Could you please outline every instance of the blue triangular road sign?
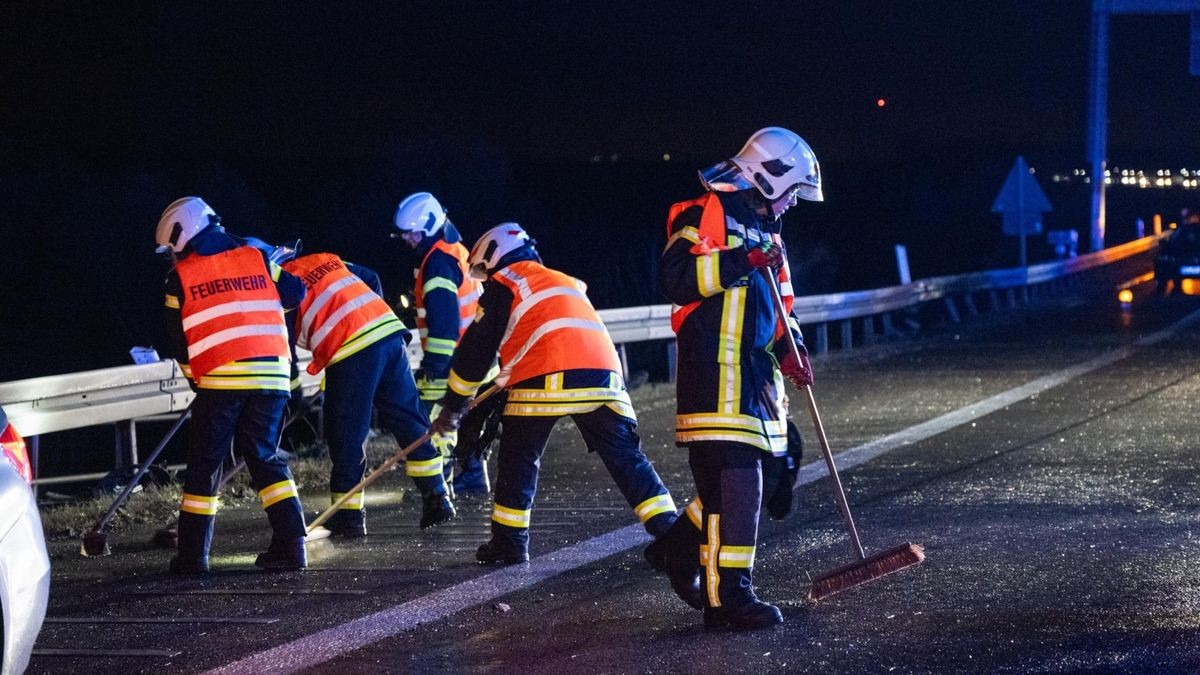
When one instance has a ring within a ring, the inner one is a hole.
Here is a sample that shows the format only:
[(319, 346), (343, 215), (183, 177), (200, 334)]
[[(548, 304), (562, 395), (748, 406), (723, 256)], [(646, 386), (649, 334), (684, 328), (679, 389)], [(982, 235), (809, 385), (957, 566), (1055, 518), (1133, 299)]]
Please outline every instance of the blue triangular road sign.
[(1052, 207), (1048, 199), (1030, 172), (1028, 165), (1022, 156), (1018, 156), (992, 206), (991, 212), (1009, 214), (1039, 214), (1051, 211)]

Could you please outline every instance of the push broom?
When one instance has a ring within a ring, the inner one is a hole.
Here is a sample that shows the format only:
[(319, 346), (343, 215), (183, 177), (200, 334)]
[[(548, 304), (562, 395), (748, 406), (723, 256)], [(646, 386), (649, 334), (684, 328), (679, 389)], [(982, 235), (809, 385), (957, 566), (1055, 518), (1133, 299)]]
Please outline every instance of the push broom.
[[(809, 595), (810, 600), (817, 601), (921, 562), (925, 559), (923, 548), (919, 545), (905, 543), (867, 558), (861, 543), (821, 420), (810, 385), (804, 389), (806, 403), (828, 468), (834, 495), (851, 538), (853, 551), (857, 559), (853, 562), (823, 575), (813, 581)], [(776, 280), (767, 268), (760, 268), (770, 289), (778, 320), (786, 337), (790, 335), (786, 320), (787, 315)], [(796, 361), (801, 361), (798, 347), (790, 337), (786, 340)]]
[[(308, 525), (306, 537), (309, 541), (313, 541), (329, 537), (329, 530), (322, 525), (346, 503), (356, 495), (360, 493), (386, 472), (431, 438), (431, 433), (427, 431), (407, 446), (397, 452), (364, 478), (355, 486), (345, 493)], [(499, 391), (501, 387), (497, 385), (492, 385), (477, 396), (468, 406), (464, 412), (471, 410), (477, 405)]]

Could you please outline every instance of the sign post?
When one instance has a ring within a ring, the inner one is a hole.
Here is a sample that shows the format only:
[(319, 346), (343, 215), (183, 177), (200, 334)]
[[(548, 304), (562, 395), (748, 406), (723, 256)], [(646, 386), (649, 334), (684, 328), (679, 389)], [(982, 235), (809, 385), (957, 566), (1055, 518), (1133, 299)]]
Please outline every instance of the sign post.
[(1052, 210), (1052, 206), (1033, 176), (1031, 170), (1022, 156), (1018, 156), (992, 206), (992, 212), (1002, 214), (1003, 233), (1007, 235), (1019, 237), (1019, 266), (1027, 267), (1026, 236), (1039, 234), (1042, 230), (1042, 214)]

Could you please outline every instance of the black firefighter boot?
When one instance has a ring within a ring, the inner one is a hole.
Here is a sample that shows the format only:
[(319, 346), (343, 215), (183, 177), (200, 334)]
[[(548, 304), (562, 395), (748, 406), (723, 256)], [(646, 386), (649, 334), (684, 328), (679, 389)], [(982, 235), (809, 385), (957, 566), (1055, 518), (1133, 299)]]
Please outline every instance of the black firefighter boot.
[(337, 511), (323, 524), (330, 532), (330, 536), (341, 538), (361, 538), (367, 535), (365, 523), (365, 509), (361, 508), (356, 509), (342, 508)]
[(419, 526), (423, 530), (454, 519), (457, 514), (447, 490), (446, 484), (442, 475), (415, 477), (413, 479), (422, 495), (422, 512)]
[(770, 628), (783, 622), (782, 614), (776, 606), (763, 602), (756, 597), (751, 582), (751, 568), (718, 567), (719, 581), (718, 585), (721, 607), (704, 607), (704, 626), (706, 630), (728, 629), (737, 631)]
[(297, 497), (293, 496), (273, 504), (265, 509), (273, 531), (271, 543), (267, 550), (256, 557), (255, 566), (266, 570), (277, 571), (300, 570), (307, 567), (305, 540), (305, 525), (300, 503)]
[(644, 556), (648, 563), (657, 571), (667, 575), (672, 589), (679, 598), (694, 609), (701, 610), (705, 608), (704, 594), (700, 581), (699, 548), (703, 541), (703, 534), (685, 515), (677, 517), (668, 530), (648, 545), (644, 551)]
[(492, 536), (490, 540), (479, 547), (476, 553), (476, 560), (482, 564), (501, 564), (505, 565), (526, 563), (529, 559), (528, 550), (528, 529), (511, 527), (492, 521)]
[(208, 554), (212, 537), (214, 516), (185, 512), (181, 512), (178, 523), (178, 534), (177, 553), (170, 561), (169, 570), (172, 575), (195, 575), (209, 573), (209, 559)]

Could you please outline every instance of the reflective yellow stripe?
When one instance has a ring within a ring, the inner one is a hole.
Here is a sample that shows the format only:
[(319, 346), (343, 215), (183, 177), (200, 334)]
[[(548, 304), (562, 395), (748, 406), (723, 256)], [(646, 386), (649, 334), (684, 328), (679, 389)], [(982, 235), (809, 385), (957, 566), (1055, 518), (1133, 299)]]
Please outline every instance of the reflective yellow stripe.
[(452, 370), (449, 375), (447, 385), (449, 389), (460, 395), (468, 397), (473, 396), (483, 382), (472, 382), (464, 379)]
[(269, 270), (272, 280), (278, 282), (283, 271), (282, 267), (281, 267), (274, 262), (268, 261), (268, 266)]
[[(705, 562), (706, 576), (706, 588), (710, 607), (721, 607), (719, 593), (719, 576), (717, 562), (714, 556), (708, 555)], [(719, 514), (711, 514), (708, 519), (707, 546), (707, 552), (720, 551)]]
[(707, 569), (709, 558), (709, 548), (707, 544), (701, 544), (699, 548), (699, 554), (700, 566)]
[(699, 232), (697, 228), (690, 226), (685, 226), (671, 236), (668, 240), (664, 250), (668, 249), (676, 242), (682, 238), (694, 244), (699, 242)]
[(270, 378), (212, 378), (204, 375), (195, 385), (199, 388), (209, 390), (249, 390), (290, 392), (290, 384), (286, 379)]
[(724, 441), (741, 443), (752, 446), (765, 451), (772, 451), (772, 446), (763, 435), (727, 430), (704, 430), (689, 432), (677, 431), (675, 440), (679, 443), (687, 443), (701, 441)]
[(676, 415), (676, 426), (680, 429), (707, 428), (720, 428), (739, 429), (763, 433), (764, 429), (763, 421), (751, 415), (736, 414), (732, 415), (725, 415), (709, 413), (692, 413)]
[[(563, 381), (563, 372), (556, 372), (546, 377), (546, 390), (557, 391), (562, 389)], [(589, 391), (587, 390), (572, 390), (572, 396), (576, 396), (575, 391)]]
[(510, 389), (508, 401), (564, 402), (577, 402), (582, 399), (613, 400), (629, 400), (628, 393), (620, 389), (600, 388), (564, 389), (551, 390), (523, 389)]
[(427, 295), (433, 290), (441, 289), (446, 290), (457, 295), (458, 291), (458, 286), (449, 279), (444, 277), (434, 277), (425, 282), (422, 289), (422, 295)]
[(427, 460), (408, 460), (406, 463), (406, 472), (409, 477), (422, 477), (437, 476), (442, 474), (442, 457), (439, 455), (431, 459)]
[(503, 415), (526, 416), (558, 416), (589, 413), (605, 405), (607, 402), (568, 403), (553, 403), (533, 404), (507, 403), (503, 411)]
[(345, 341), (330, 359), (326, 366), (332, 365), (366, 348), (388, 336), (406, 329), (403, 323), (394, 314), (390, 312), (370, 322)]
[(201, 515), (215, 515), (218, 509), (218, 498), (215, 496), (206, 496), (183, 493), (181, 501), (180, 510), (184, 512)]
[(498, 504), (494, 504), (492, 516), (492, 520), (503, 525), (516, 528), (529, 528), (531, 517), (531, 510), (522, 510), (505, 507)]
[(698, 291), (702, 297), (710, 297), (724, 290), (720, 283), (719, 264), (719, 255), (715, 252), (709, 254), (696, 257), (696, 270)]
[(446, 355), (452, 355), (456, 345), (456, 341), (452, 339), (447, 339), (428, 337), (425, 342), (424, 349), (426, 352)]
[(755, 552), (755, 546), (735, 546), (727, 545), (721, 547), (718, 558), (718, 566), (728, 568), (753, 568)]
[(746, 287), (737, 287), (725, 293), (719, 336), (717, 360), (719, 365), (718, 390), (718, 412), (735, 414), (740, 411), (740, 370), (741, 340), (745, 309)]
[(670, 493), (656, 496), (646, 500), (634, 507), (634, 511), (638, 518), (643, 523), (656, 516), (668, 512), (673, 513), (677, 510)]
[(605, 406), (617, 413), (617, 414), (635, 421), (637, 420), (636, 413), (631, 405), (620, 401), (612, 401)]
[(185, 377), (190, 379), (192, 376), (192, 370), (189, 364), (181, 363), (180, 366), (181, 370)]
[[(365, 495), (363, 491), (358, 491), (343, 504), (339, 508), (339, 510), (360, 510), (364, 507)], [(331, 504), (335, 503), (347, 493), (339, 493), (331, 492), (330, 495)]]
[[(262, 390), (287, 392), (291, 390), (289, 361), (282, 357), (267, 361), (237, 361), (224, 364), (213, 369), (200, 378), (196, 383), (198, 388), (214, 390)], [(190, 375), (190, 368), (184, 371)]]
[(295, 483), (290, 479), (287, 479), (268, 486), (258, 491), (259, 496), (263, 507), (265, 509), (281, 501), (298, 496)]
[(179, 298), (177, 296), (166, 294), (164, 303), (165, 307), (175, 309), (179, 309), (181, 306)]
[(697, 529), (702, 529), (703, 525), (702, 516), (702, 506), (700, 498), (696, 495), (685, 509), (685, 514)]

